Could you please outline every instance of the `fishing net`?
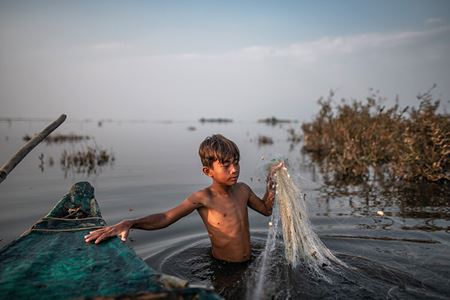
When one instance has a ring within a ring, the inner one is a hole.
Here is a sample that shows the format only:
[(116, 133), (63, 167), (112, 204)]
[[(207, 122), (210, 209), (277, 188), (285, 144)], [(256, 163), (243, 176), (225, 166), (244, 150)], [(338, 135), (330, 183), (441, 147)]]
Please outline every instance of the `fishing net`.
[(310, 222), (305, 202), (304, 195), (300, 189), (293, 181), (286, 167), (280, 169), (275, 173), (274, 178), (276, 185), (276, 200), (279, 207), (277, 211), (280, 216), (273, 216), (274, 219), (281, 218), (283, 239), (285, 247), (285, 255), (288, 262), (294, 267), (303, 262), (313, 275), (327, 280), (328, 279), (324, 272), (324, 268), (327, 267), (334, 269), (336, 265), (347, 266), (335, 256), (331, 252), (323, 243), (314, 231)]

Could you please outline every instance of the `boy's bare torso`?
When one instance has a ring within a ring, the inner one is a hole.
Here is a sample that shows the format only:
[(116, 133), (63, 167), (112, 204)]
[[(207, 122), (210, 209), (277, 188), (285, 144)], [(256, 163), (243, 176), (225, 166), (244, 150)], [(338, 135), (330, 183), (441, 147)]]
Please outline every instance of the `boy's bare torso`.
[(248, 213), (248, 200), (250, 191), (246, 185), (241, 183), (236, 183), (225, 193), (217, 192), (211, 187), (206, 188), (196, 193), (192, 200), (199, 202), (195, 204), (200, 205), (197, 209), (207, 229), (211, 241), (212, 249), (212, 254), (215, 258), (231, 262), (241, 262), (249, 260), (251, 255), (251, 250), (249, 226)]
[(251, 256), (251, 250), (248, 213), (248, 207), (266, 216), (271, 216), (274, 198), (274, 186), (272, 180), (272, 175), (283, 166), (283, 161), (272, 165), (268, 171), (265, 194), (262, 199), (255, 195), (249, 186), (244, 183), (237, 183), (240, 174), (239, 151), (235, 144), (221, 135), (214, 135), (205, 139), (200, 146), (199, 151), (203, 166), (201, 171), (212, 180), (212, 184), (208, 187), (192, 194), (178, 205), (165, 212), (152, 214), (138, 219), (124, 220), (112, 226), (108, 226), (95, 230), (84, 236), (85, 242), (93, 242), (97, 244), (106, 239), (117, 235), (125, 242), (132, 227), (147, 230), (155, 230), (165, 228), (194, 211), (198, 211), (204, 223), (211, 241), (213, 256), (218, 259), (230, 262), (241, 262), (249, 260)]

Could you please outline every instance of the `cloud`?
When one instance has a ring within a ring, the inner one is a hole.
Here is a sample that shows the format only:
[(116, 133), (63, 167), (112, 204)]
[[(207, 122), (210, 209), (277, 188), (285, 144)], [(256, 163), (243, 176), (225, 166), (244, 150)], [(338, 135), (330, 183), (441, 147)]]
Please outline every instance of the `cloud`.
[(358, 53), (368, 50), (378, 49), (383, 48), (383, 49), (415, 43), (437, 35), (450, 33), (450, 26), (449, 25), (421, 31), (387, 32), (389, 33), (368, 33), (344, 36), (327, 37), (323, 37), (319, 39), (305, 42), (294, 43), (285, 47), (263, 46), (252, 46), (220, 54), (197, 54), (193, 53), (185, 54), (177, 54), (173, 56), (182, 59), (212, 59), (255, 60), (278, 59), (283, 58), (305, 63), (313, 63), (324, 57), (340, 55), (346, 55)]
[[(199, 52), (160, 53), (149, 40), (115, 40), (72, 46), (65, 52), (52, 49), (42, 53), (31, 47), (26, 48), (30, 57), (27, 61), (25, 54), (18, 55), (16, 60), (4, 59), (4, 67), (0, 73), (0, 95), (7, 100), (6, 112), (12, 115), (48, 115), (50, 107), (54, 112), (67, 111), (82, 117), (109, 116), (148, 118), (190, 118), (217, 114), (217, 103), (221, 103), (220, 115), (236, 118), (246, 118), (251, 115), (265, 116), (278, 115), (293, 118), (307, 118), (315, 108), (315, 100), (332, 88), (340, 87), (340, 96), (365, 97), (370, 86), (380, 89), (386, 96), (400, 94), (403, 98), (415, 100), (415, 94), (436, 82), (443, 95), (450, 95), (449, 72), (450, 26), (437, 26), (415, 31), (371, 33), (324, 37), (283, 46), (273, 45), (253, 45), (224, 52), (209, 53)], [(38, 108), (29, 105), (29, 98), (40, 104)], [(190, 114), (185, 110), (186, 104), (192, 108)]]
[(97, 53), (115, 53), (129, 50), (133, 47), (128, 43), (120, 42), (104, 42), (102, 43), (97, 43), (90, 46), (91, 50)]
[[(87, 51), (92, 54), (101, 55), (114, 55), (129, 60), (135, 60), (149, 62), (190, 61), (197, 62), (202, 61), (206, 62), (223, 61), (241, 62), (246, 61), (250, 62), (255, 61), (276, 59), (281, 60), (287, 60), (298, 63), (310, 64), (318, 61), (323, 58), (334, 57), (341, 55), (351, 55), (370, 51), (393, 48), (422, 42), (426, 39), (435, 36), (445, 34), (450, 34), (450, 25), (446, 25), (425, 30), (417, 31), (390, 32), (382, 33), (368, 33), (330, 37), (326, 36), (315, 40), (293, 43), (286, 46), (275, 46), (255, 45), (220, 53), (195, 53), (153, 54), (149, 53), (144, 44), (135, 45), (127, 42), (101, 42), (87, 46)], [(442, 19), (433, 18), (426, 21), (436, 23)]]
[(427, 25), (435, 25), (442, 24), (444, 21), (440, 18), (430, 18), (425, 21), (426, 26)]

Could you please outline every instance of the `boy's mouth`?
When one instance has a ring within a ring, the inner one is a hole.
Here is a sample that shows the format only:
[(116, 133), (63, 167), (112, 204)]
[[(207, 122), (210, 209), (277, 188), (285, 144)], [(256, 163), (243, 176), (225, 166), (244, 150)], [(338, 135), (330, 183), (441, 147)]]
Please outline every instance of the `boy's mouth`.
[(231, 176), (229, 180), (233, 181), (237, 181), (238, 180), (238, 176), (232, 176), (232, 178)]

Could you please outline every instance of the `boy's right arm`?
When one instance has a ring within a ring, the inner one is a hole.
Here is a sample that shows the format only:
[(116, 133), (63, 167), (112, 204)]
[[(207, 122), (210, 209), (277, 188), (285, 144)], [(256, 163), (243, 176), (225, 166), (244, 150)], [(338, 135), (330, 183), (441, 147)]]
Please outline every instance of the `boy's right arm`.
[(200, 191), (191, 195), (177, 206), (163, 213), (153, 214), (142, 218), (130, 220), (124, 220), (112, 226), (108, 226), (91, 232), (83, 238), (88, 243), (93, 241), (97, 244), (106, 239), (116, 236), (120, 237), (122, 241), (126, 241), (130, 229), (134, 228), (148, 230), (154, 230), (164, 228), (170, 225), (190, 213), (194, 210), (202, 206)]

